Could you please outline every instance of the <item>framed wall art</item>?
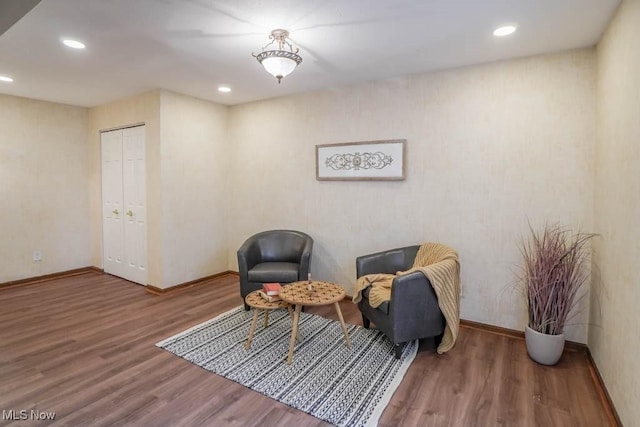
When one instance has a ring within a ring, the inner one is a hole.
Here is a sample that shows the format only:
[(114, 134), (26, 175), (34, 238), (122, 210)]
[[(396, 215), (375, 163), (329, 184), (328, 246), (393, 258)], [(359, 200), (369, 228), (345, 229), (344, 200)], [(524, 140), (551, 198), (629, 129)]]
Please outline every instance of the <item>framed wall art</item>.
[(400, 139), (398, 140), (387, 140), (316, 145), (316, 180), (405, 180), (405, 162), (406, 140)]

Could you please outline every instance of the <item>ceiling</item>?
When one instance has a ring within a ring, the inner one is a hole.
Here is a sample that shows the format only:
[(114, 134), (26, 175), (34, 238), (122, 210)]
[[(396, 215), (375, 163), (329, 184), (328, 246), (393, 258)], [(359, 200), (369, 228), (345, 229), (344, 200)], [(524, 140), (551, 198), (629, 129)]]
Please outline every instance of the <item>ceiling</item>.
[[(15, 81), (11, 83), (0, 82), (0, 93), (84, 106), (94, 106), (157, 88), (162, 88), (228, 105), (302, 92), (498, 60), (596, 45), (621, 0), (347, 0), (43, 0), (5, 31), (0, 26), (0, 75), (10, 75)], [(287, 29), (304, 62), (280, 84), (262, 68), (251, 54), (260, 52), (273, 28)], [(514, 23), (518, 29), (513, 35), (501, 38), (492, 35), (493, 28)], [(66, 36), (86, 43), (86, 50), (73, 50), (60, 43)], [(233, 89), (230, 93), (217, 92), (218, 85), (227, 85)], [(0, 0), (1, 4), (20, 0)]]

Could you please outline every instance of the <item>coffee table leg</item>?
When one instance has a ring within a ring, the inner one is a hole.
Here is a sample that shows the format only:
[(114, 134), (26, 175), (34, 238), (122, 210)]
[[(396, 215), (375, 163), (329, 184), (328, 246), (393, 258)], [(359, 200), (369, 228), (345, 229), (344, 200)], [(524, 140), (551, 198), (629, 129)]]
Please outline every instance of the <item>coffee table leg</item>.
[(298, 335), (298, 324), (300, 312), (302, 305), (298, 304), (295, 309), (292, 325), (292, 331), (289, 348), (289, 351), (287, 359), (287, 364), (292, 364), (293, 354), (296, 338)]
[(259, 311), (259, 309), (254, 309), (254, 314), (250, 328), (248, 339), (246, 345), (245, 343), (245, 348), (248, 349), (250, 348), (256, 327), (257, 320)]
[(268, 326), (269, 315), (269, 311), (270, 310), (266, 309), (264, 311), (264, 328), (267, 328)]
[[(290, 316), (293, 322), (294, 315), (294, 311), (291, 306), (290, 304), (287, 308)], [(296, 338), (298, 342), (302, 342), (302, 338), (299, 332), (300, 331), (297, 331)]]
[(348, 335), (347, 329), (338, 302), (335, 302), (334, 305), (340, 321), (347, 345), (348, 348), (351, 348), (351, 344), (350, 339)]

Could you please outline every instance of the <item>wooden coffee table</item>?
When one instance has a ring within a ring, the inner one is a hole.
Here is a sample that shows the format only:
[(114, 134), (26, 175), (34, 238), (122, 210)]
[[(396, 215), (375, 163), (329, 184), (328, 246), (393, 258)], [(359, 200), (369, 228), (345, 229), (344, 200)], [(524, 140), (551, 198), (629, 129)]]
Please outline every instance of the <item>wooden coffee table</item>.
[(301, 281), (292, 283), (282, 287), (279, 294), (282, 301), (295, 306), (293, 318), (293, 325), (288, 354), (287, 363), (291, 365), (293, 358), (293, 353), (296, 339), (299, 339), (298, 326), (299, 319), (302, 306), (317, 306), (333, 304), (335, 308), (341, 324), (347, 347), (351, 349), (351, 344), (343, 317), (338, 302), (344, 298), (346, 294), (345, 290), (340, 286), (331, 282), (313, 281), (311, 283), (312, 291), (308, 289), (309, 285), (309, 281)]
[[(244, 348), (249, 349), (255, 332), (258, 316), (261, 309), (264, 313), (264, 328), (268, 327), (269, 310), (280, 309), (286, 308), (291, 316), (293, 317), (293, 311), (291, 305), (283, 300), (271, 302), (267, 301), (259, 295), (259, 291), (257, 290), (248, 294), (245, 298), (245, 303), (254, 309), (254, 314), (250, 328), (249, 335)], [(299, 341), (302, 341), (298, 333), (296, 336)]]

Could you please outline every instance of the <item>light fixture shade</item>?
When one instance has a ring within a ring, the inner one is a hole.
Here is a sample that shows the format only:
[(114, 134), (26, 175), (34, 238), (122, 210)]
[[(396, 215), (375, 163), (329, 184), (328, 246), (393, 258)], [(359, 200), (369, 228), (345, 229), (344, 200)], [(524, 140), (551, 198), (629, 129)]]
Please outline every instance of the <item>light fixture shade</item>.
[[(293, 50), (293, 47), (287, 40), (289, 33), (285, 30), (278, 29), (272, 31), (271, 38), (272, 42), (265, 46), (260, 54), (252, 54), (264, 68), (269, 73), (275, 77), (279, 84), (282, 79), (289, 74), (302, 62), (302, 58), (297, 54), (298, 49)], [(270, 45), (274, 43), (278, 44), (278, 50), (264, 50)], [(285, 46), (290, 50), (284, 50)]]
[(262, 64), (266, 71), (278, 79), (278, 82), (293, 71), (302, 60), (299, 56), (286, 51), (267, 51), (258, 55), (258, 61)]

